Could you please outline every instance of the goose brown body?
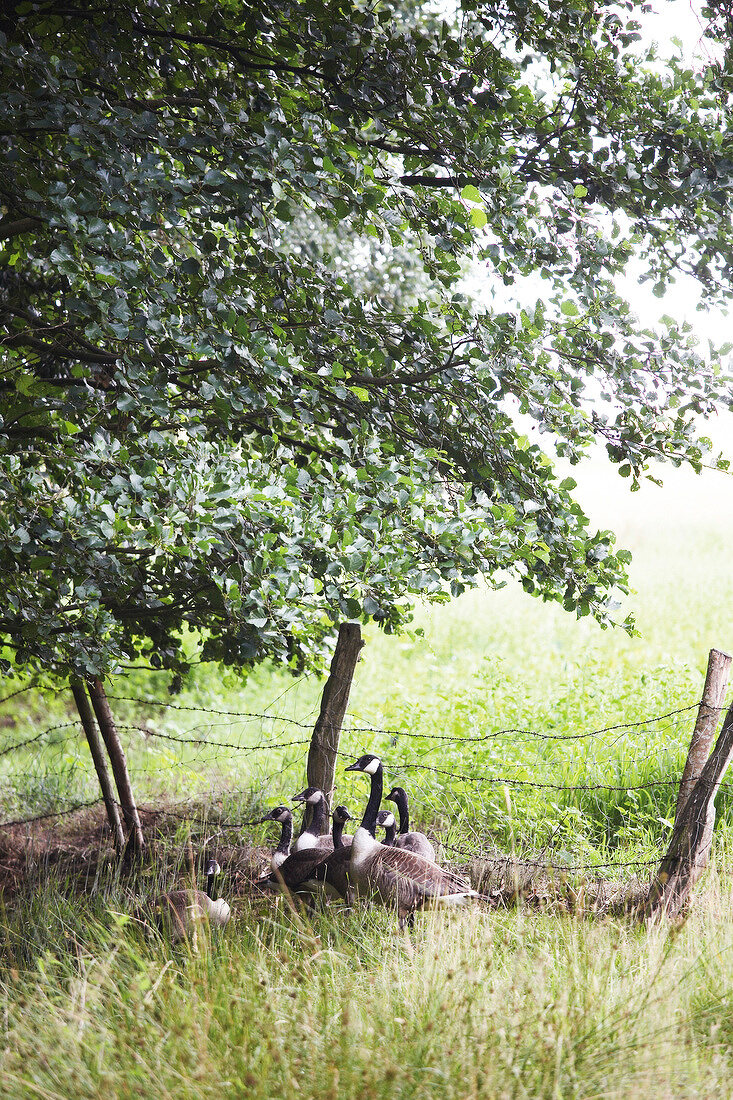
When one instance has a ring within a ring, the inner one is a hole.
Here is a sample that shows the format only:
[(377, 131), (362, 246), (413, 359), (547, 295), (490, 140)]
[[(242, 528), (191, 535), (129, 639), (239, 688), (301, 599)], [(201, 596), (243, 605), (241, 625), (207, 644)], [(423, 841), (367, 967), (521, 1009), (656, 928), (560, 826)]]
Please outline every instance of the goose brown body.
[(214, 878), (221, 871), (217, 861), (210, 861), (206, 868), (207, 880), (207, 893), (197, 889), (182, 889), (169, 892), (158, 897), (154, 903), (154, 910), (159, 928), (169, 933), (173, 942), (179, 942), (187, 938), (204, 921), (212, 927), (223, 928), (229, 921), (231, 913), (228, 903), (223, 899), (214, 898)]
[(371, 776), (371, 792), (361, 825), (355, 834), (351, 849), (349, 876), (357, 894), (380, 901), (397, 909), (401, 924), (407, 919), (411, 919), (415, 911), (427, 905), (464, 905), (468, 899), (479, 897), (466, 879), (441, 868), (434, 862), (406, 849), (388, 846), (378, 842), (375, 837), (378, 810), (383, 791), (383, 772), (381, 760), (372, 754), (366, 754), (347, 769), (362, 772)]
[[(313, 875), (316, 869), (334, 853), (334, 840), (331, 835), (329, 848), (319, 845), (292, 851), (286, 860), (268, 876), (261, 880), (259, 884), (275, 888), (286, 889), (295, 893), (312, 893), (320, 888), (319, 880)], [(344, 858), (348, 861), (348, 851), (352, 841), (352, 837), (342, 837), (339, 832), (339, 848), (346, 854)], [(339, 828), (343, 829), (343, 821)]]

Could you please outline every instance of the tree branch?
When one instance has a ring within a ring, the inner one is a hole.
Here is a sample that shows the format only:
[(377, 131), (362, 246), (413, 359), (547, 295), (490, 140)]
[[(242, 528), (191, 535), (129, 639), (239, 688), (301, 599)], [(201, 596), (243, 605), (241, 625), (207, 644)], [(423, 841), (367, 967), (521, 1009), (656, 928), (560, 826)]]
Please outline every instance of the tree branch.
[(31, 216), (18, 218), (0, 220), (0, 241), (9, 239), (31, 231), (43, 224), (41, 219)]

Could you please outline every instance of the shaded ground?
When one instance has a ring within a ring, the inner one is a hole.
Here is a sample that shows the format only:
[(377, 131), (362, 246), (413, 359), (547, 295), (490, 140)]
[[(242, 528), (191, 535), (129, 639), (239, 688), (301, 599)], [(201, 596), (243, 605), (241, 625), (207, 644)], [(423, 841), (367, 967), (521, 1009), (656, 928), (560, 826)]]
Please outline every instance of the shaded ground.
[[(0, 829), (0, 898), (7, 902), (31, 883), (47, 878), (52, 869), (55, 882), (67, 880), (70, 891), (87, 892), (104, 875), (115, 869), (116, 859), (103, 806), (83, 810), (54, 822), (42, 821)], [(262, 847), (230, 842), (224, 830), (219, 830), (215, 821), (196, 816), (190, 805), (185, 808), (138, 808), (150, 846), (142, 870), (153, 868), (158, 878), (167, 879), (178, 873), (189, 874), (193, 864), (215, 856), (226, 872), (228, 890), (235, 896), (246, 893), (254, 880), (268, 867), (269, 850)]]
[[(85, 894), (119, 871), (103, 806), (97, 806), (51, 822), (45, 820), (0, 829), (0, 900), (6, 904), (25, 889), (53, 877), (54, 883), (64, 882), (69, 895)], [(269, 869), (269, 848), (245, 843), (230, 829), (222, 828), (205, 807), (183, 806), (139, 808), (149, 845), (142, 867), (134, 872), (123, 872), (134, 892), (150, 887), (165, 888), (180, 882), (190, 882), (208, 858), (217, 858), (225, 873), (221, 891), (230, 899), (249, 895), (254, 881)], [(630, 911), (647, 895), (649, 876), (609, 880), (599, 876), (570, 876), (524, 860), (514, 860), (497, 852), (455, 866), (469, 876), (474, 886), (497, 906), (509, 907), (519, 903), (539, 910), (603, 915)]]

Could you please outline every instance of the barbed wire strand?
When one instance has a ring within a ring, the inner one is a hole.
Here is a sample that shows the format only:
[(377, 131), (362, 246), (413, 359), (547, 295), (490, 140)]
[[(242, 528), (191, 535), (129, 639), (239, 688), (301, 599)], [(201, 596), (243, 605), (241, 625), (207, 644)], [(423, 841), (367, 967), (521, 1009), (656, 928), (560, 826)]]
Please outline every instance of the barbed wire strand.
[(12, 699), (20, 695), (33, 689), (35, 685), (31, 684), (18, 689), (4, 697), (0, 701), (0, 706)]
[[(577, 734), (545, 733), (525, 728), (511, 727), (472, 737), (459, 737), (443, 734), (430, 734), (418, 731), (382, 728), (374, 726), (349, 726), (345, 731), (353, 734), (370, 733), (393, 737), (414, 737), (426, 740), (449, 741), (455, 743), (481, 743), (485, 741), (511, 735), (521, 735), (542, 740), (581, 740), (605, 734), (652, 724), (698, 709), (703, 703), (699, 701), (656, 716), (597, 728)], [(307, 729), (312, 729), (313, 722), (303, 722), (297, 719), (260, 712), (241, 711), (177, 704), (162, 700), (153, 700), (132, 696), (108, 695), (109, 700), (133, 702), (140, 705), (228, 717), (246, 718), (253, 720), (281, 722)], [(721, 712), (725, 707), (714, 707), (704, 704), (708, 710)]]

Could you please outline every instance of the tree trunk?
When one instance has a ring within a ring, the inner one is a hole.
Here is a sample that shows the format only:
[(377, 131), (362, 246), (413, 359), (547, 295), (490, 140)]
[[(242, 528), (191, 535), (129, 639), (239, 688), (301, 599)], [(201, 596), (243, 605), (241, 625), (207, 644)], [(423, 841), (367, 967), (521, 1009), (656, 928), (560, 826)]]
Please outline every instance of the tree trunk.
[(725, 652), (712, 648), (709, 657), (704, 689), (679, 789), (675, 819), (677, 823), (697, 780), (701, 774), (705, 763), (709, 755), (715, 731), (724, 701), (732, 657)]
[(728, 711), (715, 747), (691, 792), (675, 826), (667, 853), (661, 863), (643, 909), (643, 916), (653, 916), (661, 913), (673, 918), (679, 915), (684, 907), (691, 891), (707, 864), (711, 845), (715, 814), (714, 800), (733, 753), (733, 706)]
[(319, 787), (325, 792), (330, 807), (334, 784), (336, 760), (341, 729), (348, 702), (353, 675), (363, 645), (359, 624), (343, 623), (339, 628), (338, 640), (332, 660), (328, 679), (323, 690), (320, 713), (312, 735), (307, 764), (307, 785)]
[(98, 733), (84, 684), (78, 677), (71, 677), (71, 689), (88, 743), (100, 786), (106, 809), (108, 820), (114, 839), (115, 848), (119, 854), (124, 850), (125, 838), (104, 753), (103, 746)]
[(103, 685), (98, 678), (89, 683), (89, 692), (97, 721), (109, 755), (123, 813), (130, 835), (129, 839), (134, 852), (141, 853), (145, 845), (141, 825), (130, 781), (125, 754), (117, 732)]

